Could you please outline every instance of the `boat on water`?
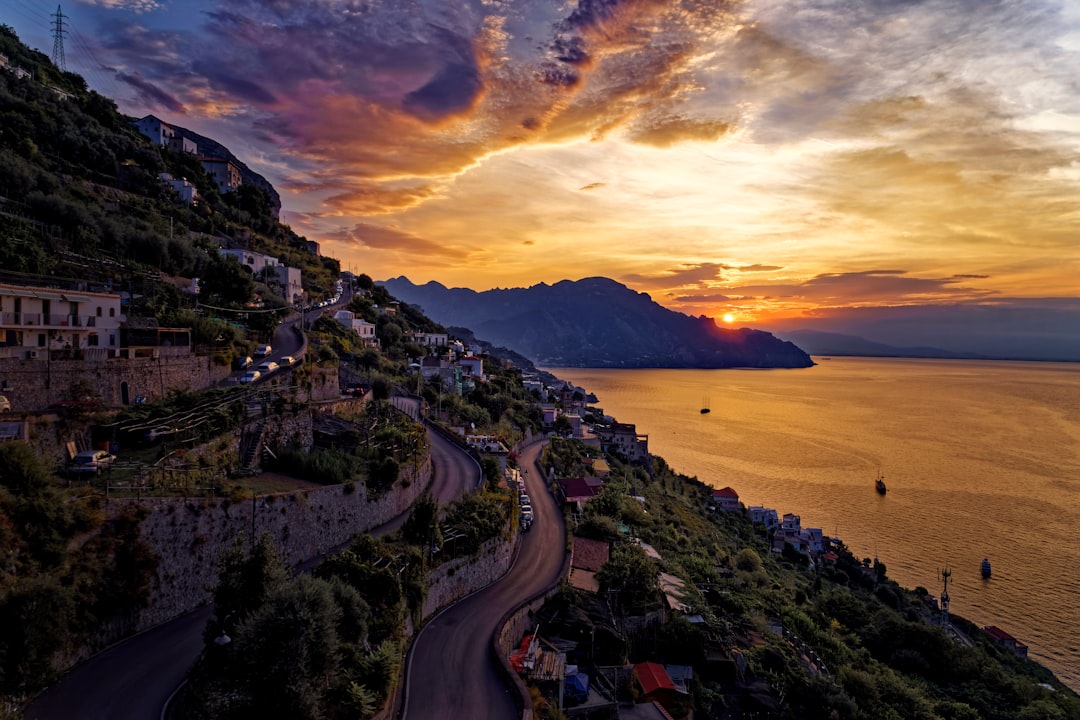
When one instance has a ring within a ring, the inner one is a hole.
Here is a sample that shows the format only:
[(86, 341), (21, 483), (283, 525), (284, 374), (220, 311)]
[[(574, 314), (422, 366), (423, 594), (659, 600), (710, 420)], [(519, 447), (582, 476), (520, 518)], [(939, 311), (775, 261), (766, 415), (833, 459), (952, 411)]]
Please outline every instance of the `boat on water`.
[(988, 558), (983, 558), (981, 565), (981, 574), (984, 579), (990, 579), (991, 575), (991, 564)]
[(884, 495), (887, 493), (887, 488), (883, 476), (879, 471), (878, 475), (875, 481), (875, 489), (879, 494)]
[(707, 414), (711, 412), (709, 405), (708, 397), (703, 400), (703, 406), (700, 411), (701, 414)]

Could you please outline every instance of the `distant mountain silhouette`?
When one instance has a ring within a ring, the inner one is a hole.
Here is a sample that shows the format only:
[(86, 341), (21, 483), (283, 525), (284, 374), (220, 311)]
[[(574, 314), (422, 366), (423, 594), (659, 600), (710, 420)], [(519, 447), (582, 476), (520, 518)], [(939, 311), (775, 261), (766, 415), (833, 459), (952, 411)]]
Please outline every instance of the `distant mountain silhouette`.
[(934, 347), (919, 346), (915, 347), (897, 346), (872, 341), (855, 335), (807, 330), (780, 331), (779, 336), (796, 343), (812, 355), (927, 358), (960, 359), (988, 359), (988, 356), (971, 353), (956, 352)]
[(435, 281), (419, 286), (402, 276), (379, 283), (400, 300), (420, 307), (427, 316), (444, 325), (464, 326), (493, 344), (510, 347), (543, 366), (655, 368), (796, 368), (814, 365), (808, 354), (792, 343), (780, 340), (769, 333), (748, 328), (734, 329), (719, 327), (710, 317), (693, 317), (663, 308), (644, 293), (638, 293), (611, 279), (595, 277), (515, 289), (497, 289), (481, 292), (460, 288), (450, 289)]

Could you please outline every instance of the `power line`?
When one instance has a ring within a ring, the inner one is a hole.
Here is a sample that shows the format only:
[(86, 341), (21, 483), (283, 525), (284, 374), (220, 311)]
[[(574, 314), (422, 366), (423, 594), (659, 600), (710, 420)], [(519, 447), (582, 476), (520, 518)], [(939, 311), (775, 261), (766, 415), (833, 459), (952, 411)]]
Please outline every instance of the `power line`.
[(63, 26), (63, 22), (67, 17), (62, 12), (61, 6), (58, 4), (56, 12), (49, 17), (54, 18), (53, 29), (53, 39), (52, 64), (64, 72), (67, 70), (64, 49), (63, 37), (66, 32)]

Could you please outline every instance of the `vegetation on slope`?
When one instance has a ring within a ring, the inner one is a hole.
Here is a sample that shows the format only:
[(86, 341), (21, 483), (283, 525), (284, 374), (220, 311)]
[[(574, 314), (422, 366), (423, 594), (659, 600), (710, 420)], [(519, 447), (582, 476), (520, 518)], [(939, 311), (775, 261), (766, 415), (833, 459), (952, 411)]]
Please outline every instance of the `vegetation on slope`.
[(0, 655), (0, 697), (17, 698), (42, 687), (57, 677), (56, 656), (76, 652), (92, 642), (102, 624), (124, 623), (130, 611), (145, 606), (157, 562), (137, 533), (141, 514), (134, 508), (106, 521), (100, 496), (63, 493), (39, 457), (25, 443), (0, 444)]
[[(909, 719), (940, 720), (1078, 720), (1080, 699), (1042, 666), (1019, 658), (990, 641), (978, 628), (959, 620), (955, 623), (971, 642), (958, 641), (940, 627), (922, 589), (906, 590), (888, 578), (884, 564), (854, 557), (842, 544), (836, 548), (837, 559), (812, 568), (798, 553), (773, 554), (744, 514), (711, 511), (709, 486), (674, 472), (658, 457), (648, 466), (627, 464), (610, 456), (611, 478), (600, 497), (587, 503), (578, 533), (612, 542), (611, 557), (598, 576), (620, 622), (662, 607), (655, 579), (661, 569), (686, 581), (688, 614), (703, 616), (705, 625), (690, 624), (679, 615), (655, 634), (617, 631), (619, 659), (690, 664), (696, 670), (691, 703), (703, 717), (764, 717), (833, 720)], [(594, 451), (574, 441), (555, 440), (546, 458), (560, 477), (578, 474), (581, 458)], [(709, 653), (719, 650), (746, 664), (742, 678), (719, 670)], [(567, 589), (555, 604), (589, 606), (588, 597)], [(655, 548), (664, 560), (656, 563), (641, 551), (637, 538)], [(611, 662), (610, 656), (584, 658), (582, 663)], [(602, 613), (593, 618), (594, 630), (606, 626)]]
[[(145, 299), (134, 311), (169, 323), (184, 320), (168, 313), (186, 304), (174, 284), (162, 281), (162, 275), (201, 279), (203, 287), (202, 303), (241, 310), (256, 289), (270, 305), (286, 305), (275, 289), (217, 253), (219, 246), (236, 244), (276, 257), (286, 265), (301, 269), (305, 289), (316, 298), (330, 294), (339, 271), (338, 261), (308, 253), (305, 239), (275, 219), (266, 190), (249, 184), (222, 195), (194, 156), (155, 146), (135, 129), (132, 118), (120, 114), (113, 101), (89, 89), (80, 75), (59, 72), (43, 54), (24, 47), (10, 27), (0, 25), (0, 51), (14, 64), (32, 73), (33, 78), (21, 78), (10, 72), (0, 72), (0, 235), (0, 268), (29, 282), (48, 276), (77, 278), (93, 285), (126, 290)], [(199, 203), (190, 205), (176, 201), (171, 188), (158, 179), (162, 172), (191, 181), (200, 193)], [(248, 322), (271, 322), (270, 316), (252, 315)]]

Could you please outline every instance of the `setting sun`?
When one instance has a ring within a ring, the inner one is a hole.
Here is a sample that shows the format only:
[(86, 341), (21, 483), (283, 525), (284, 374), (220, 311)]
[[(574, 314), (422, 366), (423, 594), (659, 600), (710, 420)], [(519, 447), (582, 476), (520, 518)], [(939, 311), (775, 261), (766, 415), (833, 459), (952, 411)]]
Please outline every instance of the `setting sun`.
[(733, 323), (735, 319), (734, 315), (730, 313), (725, 313), (722, 317), (723, 322), (728, 324)]

